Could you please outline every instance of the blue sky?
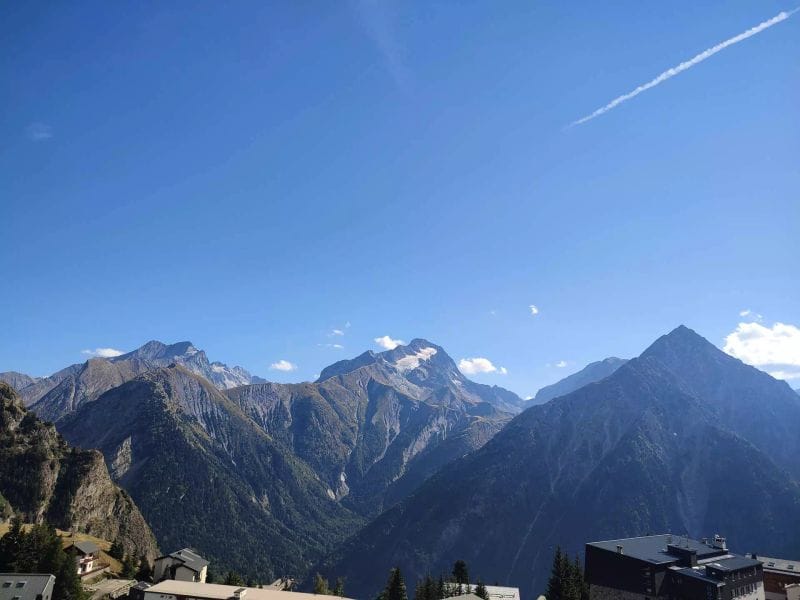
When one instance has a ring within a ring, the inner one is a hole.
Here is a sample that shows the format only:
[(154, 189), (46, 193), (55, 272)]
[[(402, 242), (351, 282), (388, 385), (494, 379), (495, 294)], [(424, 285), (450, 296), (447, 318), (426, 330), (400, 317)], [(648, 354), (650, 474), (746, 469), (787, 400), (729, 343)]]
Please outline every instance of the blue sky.
[[(3, 221), (0, 367), (41, 375), (86, 358), (82, 349), (132, 349), (150, 339), (191, 340), (214, 358), (278, 381), (307, 380), (330, 362), (377, 347), (375, 337), (426, 338), (442, 345), (455, 359), (485, 357), (499, 370), (473, 376), (526, 395), (594, 359), (637, 354), (659, 335), (684, 322), (722, 347), (733, 332), (732, 350), (785, 376), (800, 375), (800, 277), (800, 13), (730, 48), (589, 122), (570, 128), (566, 125), (717, 43), (794, 7), (787, 2), (411, 3), (390, 2), (185, 3), (5, 3), (0, 10), (0, 215)], [(269, 370), (280, 359), (298, 366), (294, 371)]]

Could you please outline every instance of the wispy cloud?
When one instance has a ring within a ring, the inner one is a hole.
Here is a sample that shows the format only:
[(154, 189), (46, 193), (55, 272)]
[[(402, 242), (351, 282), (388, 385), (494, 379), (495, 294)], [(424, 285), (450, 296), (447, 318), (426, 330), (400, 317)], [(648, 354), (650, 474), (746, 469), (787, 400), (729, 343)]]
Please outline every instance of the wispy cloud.
[(341, 344), (335, 343), (326, 343), (322, 344), (318, 344), (318, 346), (323, 347), (340, 350), (344, 348), (345, 347)]
[(534, 316), (538, 315), (540, 311), (538, 307), (536, 305), (532, 304), (530, 305), (529, 306), (530, 313), (533, 317)]
[(403, 47), (398, 43), (395, 33), (395, 15), (391, 12), (398, 7), (392, 3), (381, 0), (352, 0), (351, 4), (367, 35), (375, 45), (383, 57), (388, 71), (400, 90), (407, 91), (410, 87), (411, 78), (405, 63)]
[(284, 372), (288, 372), (297, 370), (297, 365), (285, 359), (282, 359), (269, 365), (269, 370), (275, 370)]
[(683, 72), (704, 61), (724, 49), (747, 39), (787, 19), (800, 8), (789, 11), (784, 11), (768, 20), (718, 44), (677, 65), (663, 72), (650, 81), (637, 87), (632, 91), (616, 98), (594, 112), (571, 123), (570, 127), (582, 124), (604, 114), (623, 103)]
[(31, 141), (38, 142), (45, 141), (53, 137), (52, 127), (42, 122), (36, 122), (29, 125), (26, 129), (26, 135)]
[(382, 336), (374, 338), (374, 342), (381, 347), (387, 350), (391, 350), (395, 348), (400, 345), (404, 345), (406, 343), (402, 340), (398, 339), (394, 339), (387, 335)]
[(458, 367), (461, 372), (468, 375), (487, 373), (498, 373), (505, 376), (509, 371), (504, 367), (497, 367), (489, 359), (482, 357), (474, 357), (472, 358), (461, 358), (458, 364)]
[(800, 379), (800, 328), (790, 324), (776, 323), (770, 328), (756, 322), (749, 323), (739, 323), (736, 329), (725, 337), (724, 351), (744, 362), (764, 370), (777, 378), (784, 379)]
[(332, 329), (330, 333), (331, 336), (344, 336), (345, 334), (344, 330), (340, 329)]
[(81, 354), (93, 357), (110, 358), (119, 356), (125, 353), (124, 352), (113, 348), (97, 348), (93, 350), (89, 349), (82, 350)]
[(564, 360), (561, 360), (555, 363), (555, 367), (560, 368), (564, 368), (568, 366), (568, 362)]
[(739, 311), (739, 316), (745, 318), (750, 317), (754, 320), (759, 321), (763, 321), (763, 317), (760, 313), (756, 313), (749, 309)]

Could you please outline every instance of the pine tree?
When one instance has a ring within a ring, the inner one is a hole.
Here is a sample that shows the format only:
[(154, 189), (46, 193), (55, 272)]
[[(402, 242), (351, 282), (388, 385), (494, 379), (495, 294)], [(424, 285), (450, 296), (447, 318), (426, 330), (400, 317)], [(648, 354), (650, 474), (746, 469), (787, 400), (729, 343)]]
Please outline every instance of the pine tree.
[(576, 600), (589, 600), (589, 588), (587, 582), (586, 584), (584, 573), (581, 564), (579, 556), (576, 554), (573, 565), (573, 571), (575, 578), (575, 582), (574, 586), (576, 591)]
[(548, 583), (546, 594), (547, 600), (570, 600), (564, 596), (565, 582), (567, 578), (567, 574), (566, 569), (568, 562), (558, 546), (555, 551), (551, 573)]
[(130, 555), (125, 555), (122, 562), (121, 576), (126, 579), (133, 579), (137, 572), (137, 564), (135, 559)]
[(441, 574), (436, 586), (436, 592), (435, 596), (436, 600), (444, 600), (447, 596), (447, 592), (446, 587), (443, 576)]
[(333, 591), (333, 595), (339, 597), (344, 597), (344, 577), (338, 577), (336, 581), (335, 587)]
[(77, 562), (74, 548), (65, 553), (65, 557), (61, 562), (58, 573), (55, 574), (56, 579), (53, 592), (53, 600), (82, 600), (87, 596), (83, 591), (80, 579), (77, 572)]
[(461, 560), (457, 560), (454, 564), (452, 572), (454, 582), (458, 584), (469, 584), (469, 578), (468, 569), (465, 561)]
[(328, 580), (323, 578), (319, 573), (316, 573), (314, 585), (314, 594), (323, 595), (329, 595), (329, 585)]
[(476, 583), (475, 591), (475, 595), (485, 600), (489, 600), (489, 596), (488, 591), (483, 583), (479, 577)]
[(124, 549), (122, 545), (118, 540), (114, 540), (108, 552), (109, 556), (119, 561), (123, 560), (124, 556)]
[(390, 571), (390, 575), (385, 588), (380, 597), (384, 600), (408, 600), (406, 586), (399, 567), (395, 567)]
[(152, 580), (153, 572), (152, 568), (146, 556), (143, 554), (140, 558), (139, 567), (135, 575), (135, 579), (138, 581), (148, 581), (148, 582)]

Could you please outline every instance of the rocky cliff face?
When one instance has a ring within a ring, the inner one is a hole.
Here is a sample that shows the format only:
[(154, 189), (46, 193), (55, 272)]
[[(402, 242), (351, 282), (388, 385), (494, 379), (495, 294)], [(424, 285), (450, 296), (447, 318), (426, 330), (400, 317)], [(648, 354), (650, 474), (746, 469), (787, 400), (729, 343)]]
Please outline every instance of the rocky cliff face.
[(61, 529), (79, 531), (110, 540), (120, 539), (127, 552), (140, 556), (145, 555), (152, 560), (158, 554), (155, 540), (147, 524), (131, 498), (111, 481), (102, 454), (96, 451), (85, 451), (69, 447), (52, 425), (43, 424), (33, 413), (27, 411), (13, 389), (0, 381), (0, 491), (14, 512), (29, 522), (48, 522)]
[[(386, 512), (343, 545), (322, 568), (323, 575), (347, 577), (350, 592), (365, 597), (378, 591), (386, 565), (399, 565), (408, 579), (445, 570), (457, 558), (466, 559), (472, 572), (486, 580), (520, 586), (525, 597), (543, 592), (554, 546), (558, 544), (572, 554), (582, 551), (585, 541), (640, 535), (658, 531), (688, 532), (696, 538), (723, 531), (738, 550), (791, 555), (800, 554), (800, 487), (790, 474), (782, 447), (795, 448), (798, 428), (791, 434), (784, 423), (795, 423), (797, 399), (786, 385), (729, 357), (687, 328), (679, 328), (604, 379), (521, 413), (482, 448), (442, 469), (396, 507)], [(760, 437), (763, 431), (773, 432), (771, 443)]]

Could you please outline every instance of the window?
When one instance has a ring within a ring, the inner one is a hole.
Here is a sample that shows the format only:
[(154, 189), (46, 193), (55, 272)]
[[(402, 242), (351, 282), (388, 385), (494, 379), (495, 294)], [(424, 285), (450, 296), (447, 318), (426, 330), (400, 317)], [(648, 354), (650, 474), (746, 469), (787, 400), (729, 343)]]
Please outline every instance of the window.
[(27, 582), (25, 581), (19, 581), (21, 582), (17, 582), (15, 587), (18, 588), (23, 588)]
[(10, 588), (12, 583), (11, 581), (4, 581), (2, 587), (5, 588)]

